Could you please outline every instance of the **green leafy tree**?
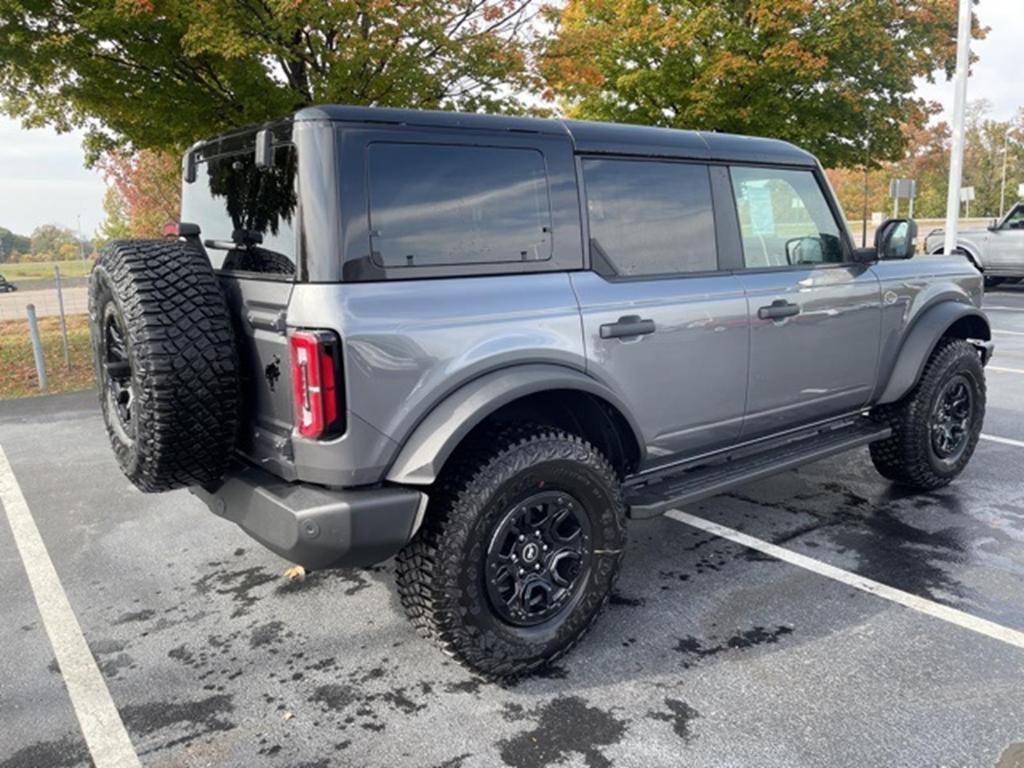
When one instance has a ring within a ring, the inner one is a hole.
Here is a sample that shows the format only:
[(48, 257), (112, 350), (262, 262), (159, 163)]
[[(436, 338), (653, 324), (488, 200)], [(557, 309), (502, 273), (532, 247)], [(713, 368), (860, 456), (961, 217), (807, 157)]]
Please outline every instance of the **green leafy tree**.
[[(74, 256), (78, 256), (79, 246), (78, 241), (74, 233), (69, 229), (53, 224), (45, 224), (36, 228), (31, 234), (31, 252), (36, 261), (59, 260), (62, 253), (70, 253)], [(70, 246), (72, 250), (65, 249), (61, 251), (63, 246)]]
[(29, 126), (51, 125), (60, 130), (84, 127), (89, 161), (117, 146), (178, 150), (197, 139), (243, 124), (268, 120), (308, 104), (329, 102), (470, 110), (517, 110), (514, 93), (527, 82), (525, 37), (535, 11), (530, 0), (258, 0), (0, 0), (0, 105)]
[(16, 261), (16, 256), (29, 251), (31, 247), (31, 243), (30, 238), (17, 234), (6, 228), (0, 227), (0, 262), (8, 261), (12, 262)]
[[(538, 60), (549, 98), (556, 99), (570, 115), (585, 118), (771, 136), (792, 141), (816, 154), (828, 166), (862, 164), (866, 135), (870, 134), (873, 157), (898, 161), (907, 146), (903, 125), (922, 126), (928, 117), (928, 105), (915, 96), (915, 78), (930, 78), (937, 69), (950, 73), (955, 65), (956, 3), (945, 0), (664, 0), (570, 0), (551, 13), (555, 31)], [(976, 38), (985, 33), (975, 25)]]

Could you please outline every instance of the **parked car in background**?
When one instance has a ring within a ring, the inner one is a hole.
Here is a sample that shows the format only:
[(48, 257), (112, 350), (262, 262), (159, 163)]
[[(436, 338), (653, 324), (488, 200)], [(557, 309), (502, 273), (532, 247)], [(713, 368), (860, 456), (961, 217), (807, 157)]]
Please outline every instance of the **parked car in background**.
[[(984, 275), (986, 287), (994, 287), (1006, 281), (1024, 278), (1024, 201), (1018, 203), (1000, 220), (995, 220), (985, 228), (966, 228), (958, 231), (957, 245)], [(944, 245), (944, 229), (935, 229), (925, 237), (925, 250), (929, 255), (942, 253)]]
[(0, 293), (12, 292), (17, 290), (17, 286), (13, 283), (9, 282), (3, 275), (0, 275)]

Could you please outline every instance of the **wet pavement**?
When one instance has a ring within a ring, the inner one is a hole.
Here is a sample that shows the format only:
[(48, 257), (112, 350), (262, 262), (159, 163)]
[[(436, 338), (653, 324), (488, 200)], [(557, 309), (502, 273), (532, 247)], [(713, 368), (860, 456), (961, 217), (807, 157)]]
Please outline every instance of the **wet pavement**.
[[(366, 570), (315, 573), (299, 585), (282, 579), (286, 564), (210, 513), (186, 491), (150, 497), (130, 489), (114, 465), (91, 394), (0, 404), (0, 439), (79, 622), (141, 761), (148, 766), (446, 766), (450, 768), (568, 766), (1024, 766), (1024, 651), (757, 553), (667, 518), (631, 523), (628, 557), (612, 605), (582, 646), (541, 676), (505, 687), (481, 681), (413, 634), (394, 595), (392, 563)], [(936, 493), (911, 496), (874, 473), (865, 450), (821, 462), (686, 509), (690, 513), (966, 613), (1024, 632), (1024, 447), (983, 441), (962, 479)], [(89, 756), (8, 526), (0, 523), (0, 713), (0, 768), (89, 765)], [(996, 366), (1024, 371), (1024, 286), (988, 295), (997, 340)], [(990, 371), (987, 434), (1024, 442), (1024, 373)]]

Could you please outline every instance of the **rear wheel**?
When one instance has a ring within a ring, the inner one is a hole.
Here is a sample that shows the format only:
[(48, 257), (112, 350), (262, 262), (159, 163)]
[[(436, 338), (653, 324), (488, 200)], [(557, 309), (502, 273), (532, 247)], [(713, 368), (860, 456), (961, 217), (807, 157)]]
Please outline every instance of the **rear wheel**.
[(946, 485), (962, 471), (972, 456), (981, 433), (985, 410), (986, 394), (983, 368), (977, 352), (971, 344), (961, 339), (948, 339), (941, 342), (930, 358), (918, 385), (899, 403), (878, 407), (871, 416), (893, 428), (891, 437), (870, 445), (871, 457), (878, 471), (887, 478), (919, 490), (932, 490)]
[(215, 481), (223, 474), (234, 443), (239, 395), (237, 356), (228, 308), (206, 256), (180, 241), (115, 241), (105, 248), (90, 275), (89, 296), (90, 327), (100, 402), (111, 444), (122, 471), (142, 491), (153, 492)]
[(507, 678), (532, 672), (567, 652), (589, 629), (604, 606), (619, 571), (625, 540), (624, 510), (617, 476), (603, 455), (583, 439), (552, 428), (531, 425), (490, 432), (460, 452), (439, 483), (419, 534), (397, 557), (397, 588), (408, 615), (421, 634), (437, 641), (443, 649), (464, 664), (488, 676)]

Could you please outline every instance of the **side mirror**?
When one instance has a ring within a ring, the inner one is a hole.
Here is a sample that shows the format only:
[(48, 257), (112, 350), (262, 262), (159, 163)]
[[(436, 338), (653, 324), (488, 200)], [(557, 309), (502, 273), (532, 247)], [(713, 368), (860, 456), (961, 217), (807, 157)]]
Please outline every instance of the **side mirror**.
[(912, 258), (916, 251), (916, 241), (918, 230), (916, 222), (911, 219), (888, 219), (877, 229), (875, 237), (875, 249), (880, 260), (902, 260)]
[(787, 260), (790, 265), (807, 264), (817, 264), (825, 262), (823, 245), (820, 237), (800, 237), (788, 240), (785, 245)]
[(990, 231), (997, 231), (999, 228), (999, 219), (993, 219), (991, 223), (988, 225), (987, 229)]

